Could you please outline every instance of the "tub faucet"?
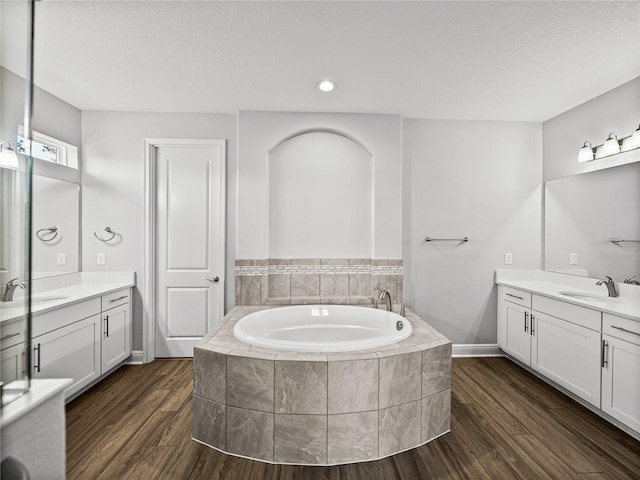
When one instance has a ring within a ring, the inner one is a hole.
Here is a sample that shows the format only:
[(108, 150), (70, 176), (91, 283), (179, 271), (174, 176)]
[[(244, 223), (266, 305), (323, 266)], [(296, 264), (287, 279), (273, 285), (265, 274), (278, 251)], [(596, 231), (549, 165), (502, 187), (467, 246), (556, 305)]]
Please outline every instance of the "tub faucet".
[(616, 289), (615, 283), (611, 277), (607, 276), (606, 275), (606, 280), (600, 280), (595, 284), (598, 285), (602, 285), (604, 284), (607, 288), (609, 297), (618, 297), (618, 293)]
[(381, 300), (385, 299), (385, 307), (387, 311), (392, 311), (392, 302), (390, 294), (387, 290), (382, 290), (379, 295), (378, 299)]
[(3, 297), (3, 302), (8, 302), (12, 301), (15, 290), (19, 287), (23, 289), (26, 287), (25, 283), (19, 281), (18, 282), (19, 278), (15, 278), (8, 281), (6, 285), (5, 290)]
[(630, 276), (624, 280), (624, 282), (625, 284), (640, 285), (640, 282), (632, 279), (636, 278), (636, 275), (632, 275), (634, 276)]

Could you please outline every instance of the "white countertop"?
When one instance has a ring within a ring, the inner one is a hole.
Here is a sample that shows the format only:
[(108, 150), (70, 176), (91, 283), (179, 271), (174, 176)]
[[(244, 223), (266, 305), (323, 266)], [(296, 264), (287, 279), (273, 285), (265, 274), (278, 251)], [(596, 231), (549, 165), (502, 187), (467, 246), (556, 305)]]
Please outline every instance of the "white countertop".
[[(623, 317), (638, 321), (640, 321), (640, 287), (633, 285), (624, 285), (616, 284), (619, 291), (620, 297), (607, 297), (607, 291), (605, 286), (595, 286), (597, 280), (583, 277), (574, 277), (567, 275), (541, 271), (496, 271), (496, 283), (526, 291), (539, 295)], [(591, 299), (572, 297), (561, 294), (560, 292), (575, 292), (600, 296), (603, 298)]]
[[(79, 282), (37, 292), (32, 294), (32, 300), (31, 311), (32, 315), (40, 314), (122, 289), (135, 286), (135, 275), (132, 271), (103, 274), (88, 274), (78, 278)], [(16, 303), (14, 308), (8, 303), (0, 302), (0, 323), (20, 318), (26, 314), (26, 305), (22, 299), (17, 299), (10, 303)]]
[(30, 389), (26, 392), (9, 403), (3, 406), (0, 418), (0, 427), (5, 428), (54, 396), (62, 392), (72, 383), (72, 379), (32, 379)]

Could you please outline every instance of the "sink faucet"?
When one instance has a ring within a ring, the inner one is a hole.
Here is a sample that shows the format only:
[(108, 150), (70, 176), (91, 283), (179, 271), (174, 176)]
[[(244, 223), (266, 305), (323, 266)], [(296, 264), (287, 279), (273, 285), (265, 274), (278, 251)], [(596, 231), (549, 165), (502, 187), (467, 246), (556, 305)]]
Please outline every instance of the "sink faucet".
[(634, 276), (630, 276), (624, 280), (624, 282), (625, 284), (640, 285), (640, 282), (632, 279), (636, 278), (636, 275), (632, 275)]
[(385, 299), (385, 306), (387, 311), (392, 311), (392, 302), (390, 294), (387, 290), (382, 290), (379, 295), (378, 299), (381, 300)]
[(15, 278), (8, 281), (6, 285), (5, 290), (3, 297), (3, 302), (8, 302), (12, 301), (15, 290), (19, 287), (23, 289), (26, 287), (25, 283), (19, 281), (18, 282), (19, 278)]
[(606, 280), (601, 280), (596, 283), (596, 285), (602, 285), (604, 284), (607, 288), (609, 297), (618, 297), (618, 293), (616, 289), (615, 283), (611, 277), (607, 276), (606, 275)]

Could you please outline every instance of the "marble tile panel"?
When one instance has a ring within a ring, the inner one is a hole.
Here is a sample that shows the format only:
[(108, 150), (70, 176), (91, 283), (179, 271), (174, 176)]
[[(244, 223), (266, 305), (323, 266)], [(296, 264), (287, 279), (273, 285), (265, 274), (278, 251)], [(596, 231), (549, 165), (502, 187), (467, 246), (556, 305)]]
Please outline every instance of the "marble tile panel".
[(421, 399), (421, 364), (422, 358), (420, 352), (413, 352), (379, 359), (379, 409)]
[(267, 301), (269, 297), (269, 276), (270, 275), (266, 274), (260, 276), (261, 280), (261, 294), (260, 305), (264, 305)]
[(304, 305), (319, 304), (320, 302), (320, 297), (318, 296), (302, 296), (300, 297), (291, 297), (290, 300), (290, 305)]
[(389, 266), (402, 266), (403, 264), (403, 260), (401, 259), (389, 259), (388, 258), (387, 263)]
[(275, 412), (293, 414), (327, 414), (327, 362), (299, 361), (277, 361), (275, 363)]
[(242, 276), (238, 275), (234, 275), (234, 286), (235, 290), (234, 292), (235, 304), (236, 306), (241, 305), (242, 300), (241, 293), (242, 291), (241, 286), (241, 282)]
[(422, 410), (421, 443), (426, 442), (450, 430), (451, 398), (451, 390), (448, 389), (422, 399)]
[(236, 259), (235, 262), (235, 266), (251, 266), (252, 264), (252, 260), (246, 259)]
[(266, 412), (274, 412), (274, 361), (261, 359), (227, 356), (227, 405)]
[(352, 265), (371, 265), (371, 261), (373, 261), (369, 258), (360, 258), (356, 259), (349, 259), (349, 264)]
[(396, 301), (399, 303), (403, 303), (403, 276), (401, 275), (397, 275), (396, 278)]
[(384, 259), (372, 259), (371, 261), (371, 265), (374, 266), (387, 266), (388, 264), (388, 260)]
[(320, 264), (323, 265), (348, 265), (348, 259), (343, 258), (337, 259), (339, 258), (321, 258), (320, 260)]
[(443, 345), (422, 351), (422, 398), (424, 398), (438, 392), (451, 388), (451, 343)]
[(233, 337), (234, 335), (233, 330), (236, 323), (237, 322), (225, 322), (224, 324), (220, 325), (220, 326), (216, 333), (217, 336), (229, 337)]
[(246, 343), (240, 341), (236, 338), (232, 336), (222, 336), (214, 335), (208, 342), (208, 344), (218, 346), (224, 348), (234, 349), (239, 350), (250, 350), (250, 345)]
[(379, 410), (379, 455), (382, 457), (394, 454), (414, 447), (420, 443), (421, 417), (421, 400), (403, 404)]
[(349, 289), (348, 280), (348, 275), (342, 274), (323, 274), (319, 275), (320, 289), (320, 294), (321, 300), (327, 297), (347, 297)]
[(281, 298), (290, 296), (291, 281), (290, 275), (286, 274), (269, 274), (269, 298)]
[(249, 358), (267, 360), (274, 361), (277, 355), (275, 350), (269, 351), (271, 352), (265, 351), (255, 351), (251, 349), (247, 350), (232, 350), (229, 355), (235, 356), (239, 356), (245, 358)]
[(299, 415), (275, 414), (274, 461), (286, 463), (302, 463), (319, 464), (326, 463), (327, 437), (327, 415)]
[(207, 349), (196, 346), (194, 349), (193, 368), (194, 374), (194, 395), (215, 401), (221, 404), (226, 404), (226, 355), (214, 352)]
[(319, 275), (315, 274), (291, 274), (291, 288), (290, 292), (291, 297), (320, 297), (320, 286)]
[(262, 305), (262, 275), (242, 275), (241, 296), (241, 305)]
[(327, 361), (327, 355), (322, 353), (304, 352), (291, 352), (289, 353), (281, 353), (277, 354), (276, 359), (278, 361), (288, 361), (292, 362), (296, 361), (325, 362)]
[(422, 352), (415, 346), (402, 346), (396, 343), (397, 347), (395, 350), (382, 350), (377, 352), (378, 358), (384, 358), (404, 354), (418, 352)]
[(291, 301), (289, 297), (271, 297), (266, 300), (266, 305), (273, 306), (283, 306), (290, 305)]
[(373, 305), (373, 297), (368, 295), (366, 296), (350, 296), (349, 298), (351, 306), (352, 305), (367, 306), (372, 307)]
[(327, 355), (327, 362), (340, 362), (344, 361), (365, 360), (377, 360), (378, 357), (375, 352), (361, 353), (357, 352), (340, 352), (332, 353)]
[(371, 275), (370, 278), (370, 286), (371, 290), (370, 292), (370, 296), (375, 299), (378, 299), (380, 293), (379, 286), (379, 275)]
[(320, 301), (321, 301), (322, 304), (345, 305), (350, 305), (350, 298), (347, 296), (341, 296), (339, 297), (321, 297)]
[(369, 411), (378, 409), (378, 359), (358, 360), (330, 362), (328, 366), (328, 414), (334, 414)]
[(404, 340), (398, 343), (402, 346), (413, 346), (427, 343), (432, 341), (436, 339), (435, 335), (425, 330), (418, 332), (418, 329), (413, 329), (411, 336)]
[(227, 448), (226, 441), (226, 421), (227, 417), (226, 406), (199, 396), (193, 394), (192, 401), (192, 434), (194, 438), (208, 445), (224, 450)]
[(248, 457), (256, 458), (268, 461), (273, 461), (274, 414), (242, 409), (241, 408), (227, 407), (227, 451), (236, 454)]
[(224, 347), (208, 343), (201, 343), (203, 344), (198, 344), (197, 347), (202, 349), (221, 354), (225, 355), (232, 351), (233, 349), (228, 347)]
[(334, 415), (328, 415), (327, 462), (328, 464), (371, 460), (378, 457), (378, 411), (373, 411)]
[(289, 265), (291, 264), (291, 260), (289, 259), (277, 259), (271, 258), (273, 259), (269, 259), (269, 264), (272, 265)]
[(348, 296), (362, 296), (366, 297), (370, 296), (371, 292), (371, 274), (348, 274)]
[(320, 258), (293, 258), (289, 261), (291, 265), (320, 265)]

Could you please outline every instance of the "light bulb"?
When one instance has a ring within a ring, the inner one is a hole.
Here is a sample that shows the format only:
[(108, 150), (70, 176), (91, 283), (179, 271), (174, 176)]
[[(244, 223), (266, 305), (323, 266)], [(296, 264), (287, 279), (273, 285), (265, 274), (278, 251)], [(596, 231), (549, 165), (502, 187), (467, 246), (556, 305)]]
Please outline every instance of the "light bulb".
[(585, 141), (583, 147), (579, 150), (578, 161), (579, 162), (586, 162), (594, 160), (594, 153), (593, 148), (590, 142), (589, 141)]
[[(4, 168), (17, 170), (19, 167), (19, 163), (17, 155), (8, 142), (2, 142), (0, 145), (0, 168)], [(7, 147), (3, 147), (4, 144)]]
[(321, 80), (316, 84), (316, 88), (323, 92), (329, 92), (333, 91), (336, 87), (336, 83), (330, 80)]
[(616, 134), (612, 132), (607, 139), (604, 144), (602, 148), (602, 156), (607, 156), (615, 154), (620, 153), (620, 147), (617, 136)]

